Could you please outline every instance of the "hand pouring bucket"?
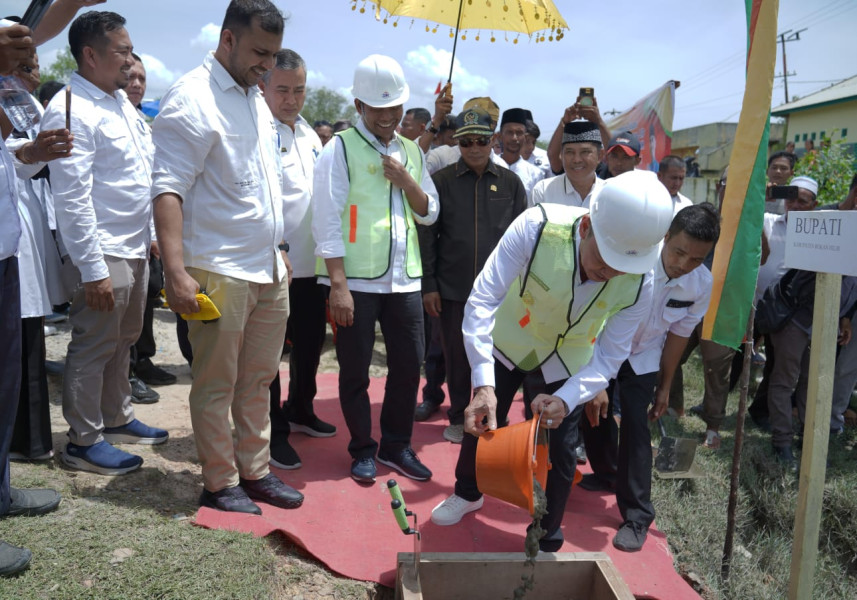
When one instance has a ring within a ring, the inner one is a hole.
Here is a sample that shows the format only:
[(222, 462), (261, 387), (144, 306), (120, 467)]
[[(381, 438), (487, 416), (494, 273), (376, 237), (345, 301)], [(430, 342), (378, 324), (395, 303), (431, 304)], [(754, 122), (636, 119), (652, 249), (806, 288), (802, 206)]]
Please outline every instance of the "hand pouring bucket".
[(481, 434), (478, 441), (476, 456), (476, 476), (478, 488), (481, 492), (528, 510), (531, 515), (534, 511), (534, 476), (544, 490), (550, 465), (548, 454), (548, 437), (546, 431), (539, 429), (538, 420), (534, 419)]

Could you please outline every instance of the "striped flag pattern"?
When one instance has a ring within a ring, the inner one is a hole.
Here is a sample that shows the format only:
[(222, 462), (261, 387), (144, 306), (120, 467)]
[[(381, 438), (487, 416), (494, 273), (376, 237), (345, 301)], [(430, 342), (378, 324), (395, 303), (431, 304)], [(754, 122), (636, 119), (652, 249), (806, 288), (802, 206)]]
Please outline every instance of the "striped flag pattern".
[(714, 280), (710, 305), (703, 323), (702, 337), (736, 349), (744, 338), (754, 295), (761, 252), (761, 236), (765, 203), (766, 169), (771, 100), (776, 56), (778, 0), (745, 0), (748, 25), (746, 79), (744, 98), (730, 161), (726, 191), (721, 208), (721, 236), (716, 248), (712, 270)]

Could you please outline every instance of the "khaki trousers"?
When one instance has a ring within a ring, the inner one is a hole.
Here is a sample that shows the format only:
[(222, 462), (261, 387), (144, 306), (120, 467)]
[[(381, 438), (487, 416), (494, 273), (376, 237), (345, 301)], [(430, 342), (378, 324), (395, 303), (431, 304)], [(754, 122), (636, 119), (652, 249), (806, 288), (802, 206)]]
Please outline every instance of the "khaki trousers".
[[(277, 283), (258, 284), (194, 268), (187, 268), (188, 272), (207, 293), (222, 314), (218, 321), (210, 323), (194, 320), (188, 320), (188, 332), (193, 351), (193, 382), (190, 394), (190, 410), (196, 445), (202, 468), (204, 487), (212, 493), (239, 484), (239, 477), (254, 480), (267, 476), (270, 451), (269, 385), (279, 367), (289, 310), (288, 283), (286, 278)], [(236, 436), (234, 443), (229, 420), (231, 411)]]
[(72, 327), (71, 341), (68, 346), (63, 384), (63, 415), (69, 425), (69, 441), (75, 445), (89, 446), (101, 441), (103, 428), (122, 426), (135, 419), (128, 376), (131, 347), (139, 337), (142, 325), (148, 278), (148, 262), (144, 259), (127, 259), (105, 256), (114, 295), (114, 309), (108, 312), (90, 309), (85, 303), (85, 292), (79, 271), (67, 257), (62, 267), (64, 280), (75, 284), (69, 316)]

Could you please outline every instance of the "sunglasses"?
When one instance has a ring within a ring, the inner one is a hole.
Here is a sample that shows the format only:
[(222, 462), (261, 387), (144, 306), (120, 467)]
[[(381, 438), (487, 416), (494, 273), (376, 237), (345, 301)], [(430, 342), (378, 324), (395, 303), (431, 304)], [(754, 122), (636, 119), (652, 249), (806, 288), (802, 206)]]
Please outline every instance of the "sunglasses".
[(459, 139), (458, 143), (460, 147), (465, 148), (471, 147), (474, 143), (482, 147), (488, 146), (491, 142), (491, 137), (489, 136), (474, 139), (470, 138), (463, 138)]

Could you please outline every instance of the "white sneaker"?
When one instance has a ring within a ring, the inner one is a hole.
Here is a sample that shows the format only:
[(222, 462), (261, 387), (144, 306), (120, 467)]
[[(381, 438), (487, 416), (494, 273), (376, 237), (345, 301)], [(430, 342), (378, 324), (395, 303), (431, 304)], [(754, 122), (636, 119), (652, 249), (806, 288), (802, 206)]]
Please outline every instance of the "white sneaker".
[(444, 429), (443, 434), (444, 439), (455, 444), (461, 444), (464, 436), (464, 424), (451, 424)]
[(431, 515), (431, 521), (437, 525), (442, 526), (449, 526), (458, 523), (462, 518), (466, 514), (480, 509), (483, 505), (484, 497), (480, 497), (477, 501), (468, 501), (454, 494), (433, 508)]

